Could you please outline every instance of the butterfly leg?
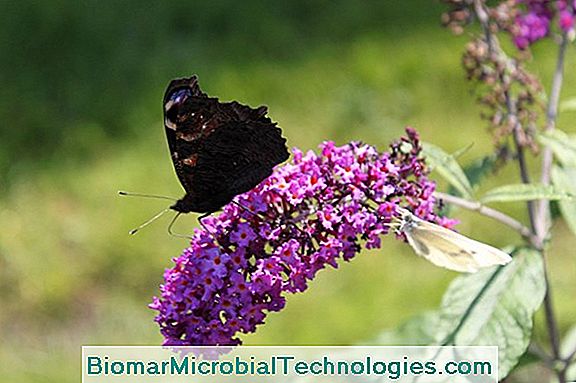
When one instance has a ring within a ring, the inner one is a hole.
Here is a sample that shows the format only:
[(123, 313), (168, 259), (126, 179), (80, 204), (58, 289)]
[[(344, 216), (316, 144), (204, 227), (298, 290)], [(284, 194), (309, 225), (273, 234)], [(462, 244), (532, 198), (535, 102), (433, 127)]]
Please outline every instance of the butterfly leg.
[[(191, 240), (193, 239), (193, 237), (189, 235), (179, 234), (180, 233), (175, 233), (172, 229), (175, 223), (179, 217), (182, 213), (178, 212), (174, 217), (170, 223), (168, 227), (168, 233), (172, 236), (180, 238), (185, 238)], [(202, 219), (210, 215), (210, 212), (199, 217), (198, 220), (199, 224), (202, 226), (205, 231), (209, 233), (220, 246), (224, 249), (224, 248), (219, 242), (217, 238), (214, 233), (210, 230), (203, 224)]]
[(214, 233), (209, 229), (205, 225), (202, 221), (205, 218), (211, 215), (211, 213), (205, 213), (198, 217), (198, 222), (206, 232), (208, 232), (216, 241), (217, 239)]
[(257, 217), (263, 220), (265, 219), (264, 217), (252, 211), (247, 207), (240, 203), (234, 200), (232, 200), (232, 204), (236, 205), (238, 207), (254, 217)]
[(172, 230), (172, 228), (176, 221), (182, 213), (178, 212), (177, 213), (172, 220), (169, 225), (167, 231), (168, 229), (168, 233), (172, 236), (180, 238), (192, 239), (192, 236), (175, 233)]
[(221, 243), (215, 233), (208, 228), (202, 221), (205, 218), (211, 215), (213, 213), (205, 213), (198, 217), (198, 222), (202, 227), (214, 240), (221, 249), (226, 253), (232, 252), (228, 246)]

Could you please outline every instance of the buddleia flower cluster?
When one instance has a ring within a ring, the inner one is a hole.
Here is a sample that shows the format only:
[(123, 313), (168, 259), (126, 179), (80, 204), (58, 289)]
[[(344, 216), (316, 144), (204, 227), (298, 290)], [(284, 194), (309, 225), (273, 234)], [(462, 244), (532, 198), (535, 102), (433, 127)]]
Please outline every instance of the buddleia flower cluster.
[(285, 305), (285, 294), (305, 291), (310, 281), (324, 268), (337, 268), (339, 262), (351, 260), (364, 249), (380, 248), (383, 235), (394, 234), (390, 226), (398, 206), (408, 208), (421, 218), (450, 227), (454, 222), (434, 214), (435, 199), (433, 195), (435, 184), (427, 178), (428, 171), (421, 155), (421, 146), (417, 132), (408, 127), (406, 137), (391, 145), (389, 151), (380, 154), (374, 147), (355, 142), (340, 147), (328, 141), (320, 145), (319, 152), (294, 150), (291, 162), (275, 169), (274, 173), (252, 191), (236, 197), (236, 203), (227, 205), (220, 214), (203, 219), (204, 227), (195, 231), (189, 247), (173, 261), (175, 265), (164, 273), (165, 280), (150, 307), (158, 312), (155, 319), (165, 340), (164, 345), (236, 345), (241, 343), (239, 335), (254, 332), (269, 312), (280, 311)]
[(516, 17), (514, 25), (511, 29), (515, 45), (520, 49), (525, 49), (533, 43), (550, 35), (550, 34), (555, 23), (561, 31), (574, 33), (576, 0), (517, 0), (520, 11)]
[(576, 0), (501, 0), (497, 2), (489, 2), (485, 0), (443, 0), (444, 3), (448, 4), (449, 8), (442, 16), (442, 22), (456, 34), (462, 34), (467, 26), (475, 19), (478, 9), (484, 9), (491, 22), (491, 32), (504, 31), (510, 35), (516, 47), (520, 50), (525, 50), (534, 43), (544, 38), (551, 36), (556, 31), (570, 34), (572, 41), (575, 35), (576, 11)]
[[(493, 134), (499, 166), (511, 158), (511, 141), (516, 146), (529, 149), (534, 153), (539, 152), (536, 138), (539, 122), (539, 116), (543, 114), (546, 97), (539, 79), (526, 68), (526, 62), (530, 57), (530, 51), (526, 49), (531, 43), (551, 34), (552, 20), (560, 20), (566, 12), (573, 14), (572, 5), (563, 0), (501, 0), (496, 2), (484, 0), (442, 0), (449, 6), (442, 18), (444, 25), (456, 33), (462, 33), (469, 24), (476, 22), (480, 27), (467, 44), (461, 60), (468, 79), (477, 85), (477, 100), (483, 106), (482, 117), (489, 121)], [(507, 39), (511, 38), (517, 49), (506, 49), (506, 44), (500, 44), (503, 35)], [(560, 27), (567, 32), (568, 24), (561, 24)]]

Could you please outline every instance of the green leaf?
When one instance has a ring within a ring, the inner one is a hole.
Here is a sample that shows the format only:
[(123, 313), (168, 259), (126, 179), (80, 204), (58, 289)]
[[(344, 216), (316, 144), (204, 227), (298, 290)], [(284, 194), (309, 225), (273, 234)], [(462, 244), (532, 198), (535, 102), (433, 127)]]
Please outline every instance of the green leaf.
[(486, 176), (494, 171), (496, 164), (497, 159), (495, 155), (490, 155), (479, 159), (473, 162), (469, 165), (464, 168), (465, 173), (470, 182), (472, 186), (478, 185), (482, 180)]
[(559, 108), (561, 112), (574, 111), (576, 111), (576, 98), (573, 98), (566, 100), (561, 103)]
[(552, 131), (541, 134), (538, 138), (539, 142), (552, 150), (557, 159), (565, 166), (576, 167), (576, 137), (571, 136), (560, 130), (557, 129)]
[[(576, 349), (576, 324), (568, 331), (563, 340), (561, 346), (561, 357), (565, 358), (569, 357)], [(576, 380), (576, 359), (573, 359), (567, 372), (567, 380), (572, 381)]]
[(527, 349), (531, 337), (533, 322), (533, 315), (543, 300), (546, 288), (542, 258), (538, 252), (530, 249), (522, 249), (517, 251), (513, 261), (503, 267), (492, 268), (459, 277), (452, 282), (443, 298), (436, 330), (436, 341), (446, 345), (495, 345), (499, 347), (499, 378), (504, 379)]
[(541, 358), (537, 355), (533, 353), (528, 349), (519, 359), (518, 363), (516, 364), (515, 368), (518, 369), (522, 368), (522, 367), (542, 362)]
[(438, 313), (433, 311), (412, 317), (396, 328), (384, 331), (379, 334), (375, 340), (370, 343), (377, 345), (393, 345), (420, 346), (434, 344), (436, 328), (438, 320)]
[[(558, 188), (564, 190), (568, 190), (572, 192), (576, 192), (576, 168), (562, 168), (558, 166), (554, 166), (551, 172), (553, 184)], [(576, 200), (563, 200), (559, 202), (560, 211), (567, 224), (573, 233), (576, 234)]]
[(472, 188), (469, 181), (464, 172), (456, 160), (454, 156), (445, 152), (440, 148), (434, 145), (427, 143), (423, 143), (423, 152), (426, 158), (426, 162), (431, 168), (435, 170), (448, 182), (464, 197), (472, 199)]
[(551, 185), (525, 184), (512, 184), (510, 185), (506, 185), (490, 190), (481, 197), (480, 201), (484, 203), (493, 202), (525, 201), (542, 199), (551, 200), (557, 200), (572, 199), (573, 195), (558, 188)]
[[(478, 159), (463, 167), (464, 172), (470, 183), (472, 188), (476, 188), (486, 176), (494, 172), (496, 167), (497, 157), (494, 155), (489, 155)], [(447, 204), (442, 207), (441, 212), (442, 215), (449, 215), (454, 205)], [(453, 186), (450, 186), (447, 191), (448, 194), (455, 195), (459, 194)]]
[(474, 143), (470, 143), (469, 145), (460, 149), (459, 149), (451, 154), (451, 156), (455, 159), (457, 159), (469, 151), (474, 145)]

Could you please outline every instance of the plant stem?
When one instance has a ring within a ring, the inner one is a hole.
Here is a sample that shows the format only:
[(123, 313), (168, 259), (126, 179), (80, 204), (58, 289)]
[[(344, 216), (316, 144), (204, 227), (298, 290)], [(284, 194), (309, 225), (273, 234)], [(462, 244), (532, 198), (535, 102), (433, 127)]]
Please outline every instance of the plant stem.
[(535, 239), (534, 238), (531, 230), (520, 222), (502, 212), (483, 205), (479, 202), (469, 200), (448, 194), (439, 192), (435, 192), (436, 197), (448, 203), (470, 210), (475, 211), (485, 216), (496, 220), (508, 226), (516, 231), (525, 238), (531, 242)]
[[(544, 266), (544, 272), (547, 289), (544, 298), (544, 308), (546, 321), (547, 325), (548, 333), (550, 340), (552, 352), (553, 357), (557, 360), (559, 360), (561, 356), (560, 353), (560, 348), (559, 333), (553, 305), (552, 300), (552, 296), (549, 279), (549, 275), (546, 262), (543, 262)], [(542, 252), (542, 256), (544, 257), (544, 252)], [(559, 383), (563, 383), (561, 379)]]
[[(526, 162), (524, 150), (523, 146), (521, 145), (520, 138), (522, 127), (521, 123), (517, 119), (516, 112), (516, 108), (510, 96), (509, 91), (505, 91), (505, 95), (509, 113), (509, 117), (514, 125), (513, 132), (513, 138), (516, 149), (521, 181), (525, 184), (531, 184)], [(536, 206), (535, 201), (527, 201), (527, 208), (532, 231), (535, 235), (536, 229), (536, 219), (535, 208)], [(541, 250), (543, 245), (539, 242), (535, 242), (536, 249)]]
[[(547, 106), (545, 131), (551, 131), (555, 129), (556, 121), (558, 113), (558, 107), (563, 81), (565, 54), (568, 43), (568, 37), (566, 33), (563, 33), (561, 42), (559, 48), (556, 67), (552, 83), (549, 101)], [(550, 225), (549, 200), (540, 200), (538, 203), (538, 208), (536, 212), (537, 218), (537, 224), (536, 233), (540, 241), (544, 241)], [(542, 156), (542, 166), (540, 183), (547, 186), (550, 182), (550, 176), (553, 158), (551, 149), (545, 146)]]
[[(522, 125), (518, 118), (516, 101), (512, 96), (510, 92), (511, 80), (509, 74), (504, 73), (499, 74), (499, 80), (504, 89), (503, 91), (508, 121), (513, 130), (513, 139), (516, 150), (521, 179), (523, 183), (529, 184), (530, 180), (523, 146), (521, 142)], [(512, 73), (515, 69), (515, 64), (506, 54), (501, 48), (497, 37), (491, 33), (489, 16), (486, 7), (485, 0), (473, 0), (474, 9), (482, 28), (485, 40), (492, 58), (494, 57), (495, 63), (500, 62)], [(536, 223), (535, 208), (535, 201), (528, 201), (527, 204), (531, 227), (533, 232), (535, 232)], [(535, 246), (539, 251), (542, 246)]]
[[(563, 80), (564, 62), (566, 49), (568, 44), (568, 38), (567, 33), (563, 33), (561, 42), (559, 48), (557, 62), (550, 93), (546, 116), (547, 120), (545, 130), (550, 131), (554, 130), (558, 113), (558, 106)], [(560, 351), (560, 340), (557, 322), (554, 310), (547, 268), (545, 266), (545, 273), (547, 289), (544, 301), (545, 314), (552, 351), (553, 355), (557, 360), (561, 358)], [(535, 233), (538, 243), (544, 244), (550, 225), (550, 203), (546, 200), (540, 200), (536, 209), (537, 225), (535, 228)], [(546, 185), (550, 183), (550, 175), (552, 164), (552, 153), (549, 148), (545, 148), (543, 154), (541, 176), (541, 183)], [(561, 383), (565, 382), (566, 369), (562, 369), (558, 374), (558, 378)]]
[(543, 350), (539, 345), (535, 343), (531, 343), (528, 348), (528, 352), (529, 352), (541, 359), (544, 363), (550, 370), (554, 370), (554, 359)]
[[(550, 225), (550, 205), (547, 200), (529, 201), (527, 205), (532, 233), (536, 240), (533, 246), (544, 256), (544, 245)], [(564, 58), (568, 40), (567, 34), (563, 32), (549, 99), (546, 116), (546, 131), (552, 131), (555, 127), (558, 111), (558, 105), (563, 79)], [(521, 142), (522, 127), (518, 119), (515, 101), (511, 96), (509, 90), (509, 80), (507, 75), (501, 74), (500, 80), (505, 88), (504, 92), (509, 120), (513, 129), (513, 137), (518, 156), (520, 175), (523, 183), (530, 183), (529, 175)], [(552, 354), (555, 361), (561, 361), (558, 328), (553, 306), (551, 288), (546, 262), (544, 262), (545, 272), (546, 291), (544, 301), (544, 308), (548, 332), (552, 350)], [(488, 14), (486, 7), (485, 0), (473, 0), (474, 9), (483, 30), (491, 54), (498, 58), (507, 65), (511, 63), (511, 59), (505, 54), (499, 46), (497, 38), (491, 34)], [(552, 153), (549, 148), (544, 148), (540, 181), (545, 185), (549, 184), (552, 161)], [(565, 383), (567, 366), (556, 372), (559, 383)]]

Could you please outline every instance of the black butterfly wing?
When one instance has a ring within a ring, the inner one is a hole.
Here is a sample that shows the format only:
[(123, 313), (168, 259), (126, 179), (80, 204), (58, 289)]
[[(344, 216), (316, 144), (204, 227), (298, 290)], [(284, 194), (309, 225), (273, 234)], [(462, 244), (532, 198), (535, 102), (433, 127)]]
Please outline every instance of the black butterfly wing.
[(254, 109), (236, 102), (222, 103), (216, 98), (210, 98), (199, 89), (196, 76), (189, 79), (174, 80), (168, 87), (165, 97), (165, 125), (168, 142), (176, 172), (187, 194), (172, 208), (182, 212), (213, 212), (230, 202), (234, 196), (249, 191), (270, 175), (274, 166), (286, 160), (289, 155), (280, 129), (266, 115), (266, 106)]
[(210, 212), (215, 211), (231, 201), (235, 196), (251, 190), (271, 174), (274, 166), (286, 160), (288, 156), (284, 141), (278, 128), (273, 125), (250, 124), (243, 122), (232, 122), (222, 126), (205, 139), (197, 152), (196, 159), (193, 167), (183, 167), (188, 179), (193, 186), (187, 193), (185, 200), (195, 211)]
[(206, 172), (207, 176), (218, 177), (217, 183), (222, 191), (230, 199), (237, 195), (251, 190), (271, 174), (274, 166), (286, 160), (289, 155), (285, 145), (285, 140), (281, 135), (280, 129), (273, 124), (268, 122), (250, 121), (252, 122), (236, 122), (228, 123), (208, 137), (205, 142), (205, 147), (200, 156), (198, 166), (203, 172), (204, 168), (211, 169)]

